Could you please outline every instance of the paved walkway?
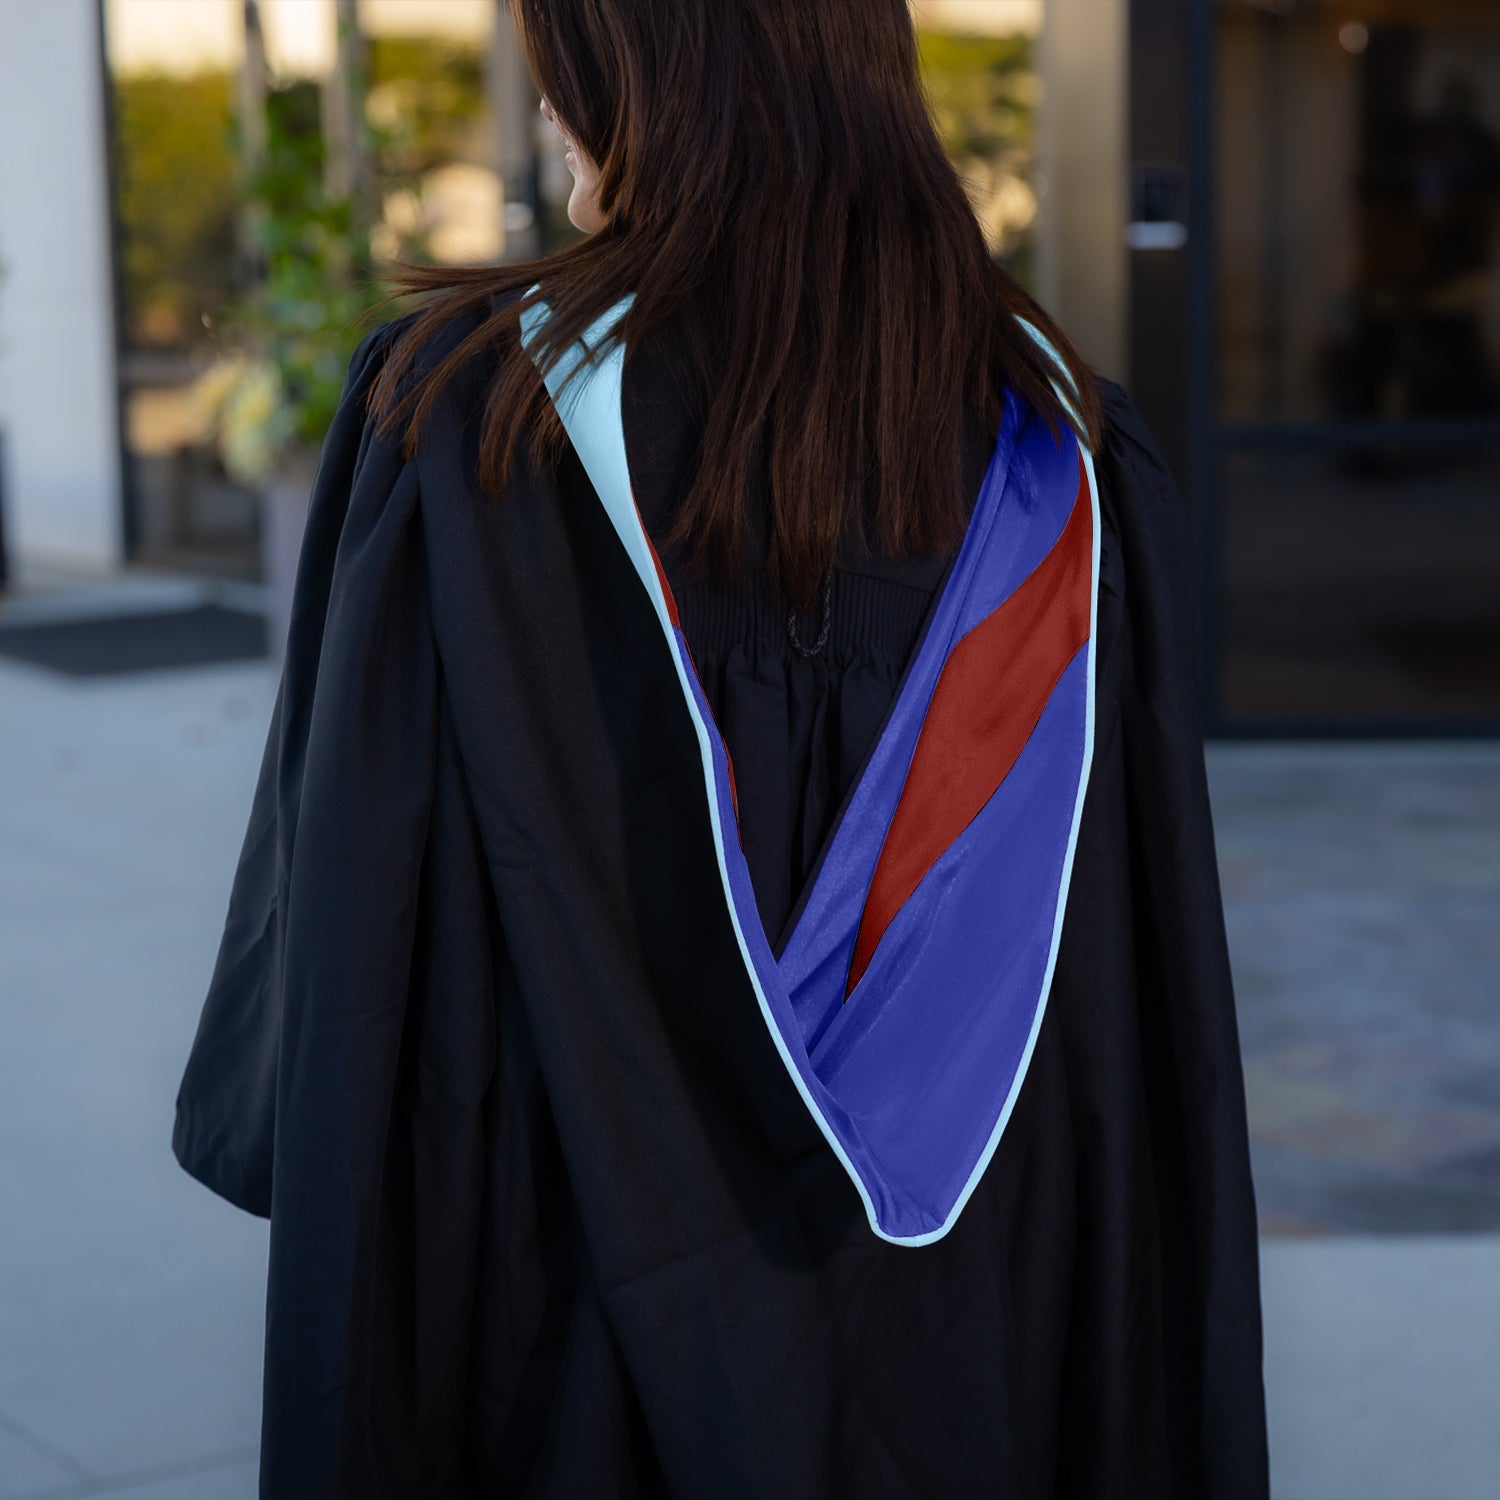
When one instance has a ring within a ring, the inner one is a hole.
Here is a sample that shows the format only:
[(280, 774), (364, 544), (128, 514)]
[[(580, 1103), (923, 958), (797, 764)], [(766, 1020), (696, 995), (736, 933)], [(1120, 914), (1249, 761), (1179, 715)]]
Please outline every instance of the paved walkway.
[[(6, 1025), (0, 1077), (0, 1500), (255, 1500), (266, 1225), (223, 1204), (181, 1172), (169, 1151), (174, 1094), (212, 963), (275, 686), (263, 663), (73, 681), (0, 660), (0, 946)], [(1211, 759), (1248, 1065), (1264, 1226), (1267, 1352), (1277, 1500), (1500, 1500), (1500, 1235), (1477, 1232), (1356, 1236), (1347, 1230), (1495, 1230), (1495, 1017), (1489, 1013), (1500, 858), (1500, 748), (1222, 746)]]
[(128, 1495), (135, 1500), (254, 1500), (267, 1225), (209, 1195), (182, 1172), (170, 1152), (173, 1099), (216, 947), (273, 691), (263, 665), (73, 683), (0, 661), (0, 947), (6, 1030), (0, 1060), (0, 1434), (0, 1497)]
[(1472, 743), (1221, 744), (1210, 747), (1210, 774), (1256, 1153), (1258, 1201), (1264, 1230), (1279, 1233), (1500, 1231), (1500, 743)]

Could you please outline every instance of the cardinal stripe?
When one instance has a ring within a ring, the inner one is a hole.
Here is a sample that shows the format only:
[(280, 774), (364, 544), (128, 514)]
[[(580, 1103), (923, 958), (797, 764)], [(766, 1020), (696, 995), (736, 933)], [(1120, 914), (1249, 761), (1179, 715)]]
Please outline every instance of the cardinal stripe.
[[(688, 642), (682, 628), (677, 604), (658, 553), (643, 522), (632, 489), (631, 498), (641, 535), (649, 552), (661, 592), (669, 621), (690, 671), (696, 675), (696, 668)], [(736, 831), (739, 843), (743, 846), (743, 830), (740, 824), (738, 799), (733, 764), (726, 744), (725, 757), (731, 803), (735, 818)]]
[(994, 794), (1023, 749), (1063, 673), (1089, 635), (1092, 579), (1092, 507), (1087, 475), (1080, 452), (1078, 490), (1067, 522), (1041, 562), (1011, 594), (955, 644), (937, 679), (893, 817), (885, 837), (862, 912), (844, 992), (846, 1001), (863, 975), (884, 932), (921, 880)]
[(656, 549), (644, 524), (632, 488), (631, 493), (631, 501), (637, 523), (649, 553), (664, 600), (670, 623), (674, 626), (681, 627), (677, 605)]

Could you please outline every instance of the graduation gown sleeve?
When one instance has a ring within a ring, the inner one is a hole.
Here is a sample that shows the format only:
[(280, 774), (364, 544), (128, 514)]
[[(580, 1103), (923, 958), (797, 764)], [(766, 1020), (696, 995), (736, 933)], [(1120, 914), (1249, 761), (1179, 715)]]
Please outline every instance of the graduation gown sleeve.
[(402, 1493), (445, 1493), (463, 1459), (463, 1385), (486, 1154), (481, 1106), (495, 1066), (495, 966), (504, 956), (433, 637), (417, 463), (371, 430), (364, 403), (400, 319), (371, 332), (352, 355), (338, 411), (322, 448), (297, 572), (286, 656), (217, 959), (177, 1098), (172, 1150), (186, 1171), (232, 1203), (271, 1220), (261, 1452), (261, 1494), (373, 1495), (374, 1473)]
[(1120, 768), (1120, 825), (1110, 831), (1117, 848), (1128, 851), (1128, 885), (1112, 894), (1132, 932), (1136, 1041), (1150, 1151), (1137, 1169), (1156, 1199), (1166, 1366), (1163, 1399), (1167, 1451), (1179, 1481), (1193, 1494), (1263, 1498), (1268, 1489), (1257, 1228), (1240, 1044), (1203, 745), (1188, 513), (1185, 500), (1137, 408), (1118, 384), (1102, 383), (1109, 438), (1101, 471), (1104, 491), (1118, 509), (1112, 528), (1120, 557), (1114, 576), (1121, 619), (1108, 678), (1115, 701), (1117, 746), (1105, 761)]
[[(1110, 880), (1080, 904), (1067, 978), (1070, 995), (1095, 995), (1087, 1011), (1066, 1010), (1075, 1079), (1097, 1100), (1110, 1138), (1097, 1140), (1084, 1169), (1116, 1185), (1099, 1188), (1093, 1231), (1127, 1245), (1150, 1214), (1151, 1275), (1131, 1274), (1131, 1260), (1115, 1251), (1085, 1251), (1100, 1272), (1082, 1300), (1102, 1321), (1088, 1328), (1093, 1350), (1074, 1355), (1073, 1371), (1097, 1370), (1116, 1390), (1096, 1415), (1124, 1430), (1138, 1418), (1123, 1401), (1131, 1340), (1147, 1295), (1160, 1300), (1162, 1375), (1151, 1404), (1160, 1407), (1162, 1475), (1192, 1494), (1262, 1500), (1268, 1490), (1257, 1223), (1236, 1008), (1205, 763), (1187, 503), (1138, 410), (1122, 387), (1105, 380), (1101, 391), (1109, 434), (1099, 468), (1109, 516), (1110, 661), (1101, 670), (1103, 779), (1089, 837), (1089, 862)], [(1126, 1058), (1135, 1058), (1139, 1074), (1128, 1092), (1120, 1084)], [(1113, 988), (1116, 1004), (1098, 1005), (1101, 982)], [(1131, 1209), (1123, 1207), (1118, 1190), (1130, 1181)], [(1107, 1476), (1091, 1475), (1088, 1482), (1107, 1492)]]
[[(332, 774), (327, 760), (343, 727), (329, 694), (348, 690), (337, 657), (351, 648), (350, 619), (370, 566), (370, 554), (401, 522), (401, 503), (414, 503), (407, 493), (385, 512), (378, 536), (357, 534), (371, 519), (360, 499), (391, 482), (387, 466), (364, 473), (369, 440), (362, 407), (394, 325), (386, 324), (364, 337), (350, 360), (337, 412), (320, 454), (297, 571), (286, 651), (215, 965), (177, 1098), (171, 1148), (184, 1169), (223, 1198), (257, 1216), (270, 1217), (290, 886), (300, 828), (310, 753), (313, 749), (311, 801), (329, 794), (357, 798), (360, 766), (348, 765), (342, 776)], [(431, 662), (410, 651), (397, 664), (412, 672), (418, 702), (431, 697)], [(392, 596), (388, 607), (421, 617), (420, 602), (407, 579), (406, 593)], [(405, 744), (398, 753), (417, 756), (420, 767), (421, 745)], [(321, 670), (326, 642), (329, 670)]]

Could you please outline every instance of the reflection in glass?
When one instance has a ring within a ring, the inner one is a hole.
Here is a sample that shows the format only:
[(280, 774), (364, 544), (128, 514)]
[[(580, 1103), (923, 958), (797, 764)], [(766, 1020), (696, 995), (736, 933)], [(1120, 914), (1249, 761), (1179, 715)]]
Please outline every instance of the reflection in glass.
[[(245, 208), (235, 141), (246, 99), (246, 7), (242, 0), (106, 0), (105, 21), (122, 278), (123, 352), (120, 364), (134, 530), (132, 560), (252, 578), (262, 569), (258, 495), (228, 475), (212, 450), (195, 382), (222, 355), (224, 312), (241, 288), (252, 234)], [(492, 0), (363, 0), (358, 9), (366, 88), (365, 117), (381, 139), (367, 166), (382, 210), (370, 243), (376, 260), (414, 246), (429, 259), (460, 262), (489, 260), (504, 254), (506, 217), (499, 167), (489, 61), (499, 11)], [(349, 192), (352, 156), (337, 126), (341, 79), (334, 0), (262, 0), (257, 10), (265, 46), (267, 92), (299, 136), (323, 142), (330, 194)]]
[(1418, 450), (1305, 451), (1268, 446), (1230, 451), (1221, 464), (1220, 529), (1225, 572), (1221, 678), (1222, 707), (1232, 721), (1349, 728), (1369, 725), (1494, 723), (1500, 709), (1500, 454), (1447, 454)]
[(1226, 0), (1218, 7), (1216, 129), (1218, 388), (1216, 502), (1219, 580), (1218, 709), (1226, 727), (1281, 726), (1298, 730), (1481, 731), (1500, 723), (1500, 8), (1483, 0), (1368, 0), (1363, 4)]
[(960, 175), (992, 254), (1026, 286), (1034, 283), (1035, 234), (1039, 203), (1036, 190), (1037, 113), (1041, 94), (1036, 55), (1042, 12), (1041, 0), (918, 0), (911, 6), (917, 33), (923, 84), (943, 147)]
[(1346, 5), (1230, 0), (1220, 8), (1218, 54), (1218, 231), (1221, 419), (1230, 420), (1446, 418), (1500, 412), (1500, 7), (1483, 0)]

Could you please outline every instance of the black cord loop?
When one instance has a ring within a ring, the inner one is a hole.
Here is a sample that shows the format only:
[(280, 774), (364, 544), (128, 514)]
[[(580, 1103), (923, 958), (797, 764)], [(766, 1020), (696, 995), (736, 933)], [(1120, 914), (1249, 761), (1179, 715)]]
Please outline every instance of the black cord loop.
[(825, 575), (822, 591), (822, 618), (821, 627), (815, 643), (810, 647), (804, 645), (798, 636), (795, 611), (789, 609), (787, 615), (787, 631), (794, 648), (805, 658), (817, 655), (827, 642), (831, 623), (831, 588), (833, 571), (831, 567)]

